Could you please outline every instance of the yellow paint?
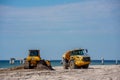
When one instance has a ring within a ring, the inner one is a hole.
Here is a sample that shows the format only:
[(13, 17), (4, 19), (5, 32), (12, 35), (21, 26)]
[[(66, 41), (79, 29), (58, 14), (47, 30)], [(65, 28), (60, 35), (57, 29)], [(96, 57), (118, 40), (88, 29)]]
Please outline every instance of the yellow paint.
[[(68, 52), (64, 53), (62, 57), (64, 58), (62, 59), (67, 59), (69, 63), (72, 59), (73, 60), (75, 65), (81, 67), (79, 66), (89, 65), (90, 63), (90, 61), (83, 61), (83, 57), (87, 57), (84, 55), (71, 55), (71, 52), (76, 50), (69, 50), (71, 51), (66, 51)], [(81, 50), (83, 49), (78, 49)]]

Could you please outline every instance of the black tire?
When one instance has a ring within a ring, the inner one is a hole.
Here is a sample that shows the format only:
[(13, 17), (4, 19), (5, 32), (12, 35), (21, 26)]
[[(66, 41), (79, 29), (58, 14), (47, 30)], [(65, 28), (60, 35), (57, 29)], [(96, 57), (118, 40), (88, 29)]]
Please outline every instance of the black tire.
[(68, 64), (64, 58), (63, 60), (63, 67), (64, 69), (68, 69)]
[(69, 64), (70, 69), (76, 69), (76, 66), (73, 60), (71, 60)]
[(81, 67), (84, 69), (87, 69), (89, 66), (90, 65), (86, 65)]
[(29, 62), (25, 62), (24, 65), (24, 69), (30, 69), (30, 63)]

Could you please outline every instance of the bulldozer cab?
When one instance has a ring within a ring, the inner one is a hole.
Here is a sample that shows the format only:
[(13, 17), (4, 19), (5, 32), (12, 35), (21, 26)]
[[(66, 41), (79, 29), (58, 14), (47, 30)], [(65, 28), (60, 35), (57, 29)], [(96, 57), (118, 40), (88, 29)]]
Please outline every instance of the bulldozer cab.
[(40, 53), (39, 52), (41, 51), (37, 50), (29, 50), (29, 56), (40, 56)]

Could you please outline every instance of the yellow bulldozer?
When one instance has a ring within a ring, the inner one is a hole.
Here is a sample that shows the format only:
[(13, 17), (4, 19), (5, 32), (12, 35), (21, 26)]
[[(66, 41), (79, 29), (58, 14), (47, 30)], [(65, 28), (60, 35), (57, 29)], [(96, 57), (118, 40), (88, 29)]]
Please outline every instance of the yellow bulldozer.
[(88, 68), (89, 65), (91, 60), (90, 61), (90, 56), (86, 53), (88, 53), (88, 50), (86, 49), (80, 49), (82, 48), (78, 49), (70, 50), (64, 53), (62, 57), (63, 68), (66, 69), (70, 68), (71, 69), (84, 68)]
[(49, 60), (45, 60), (40, 57), (40, 50), (29, 50), (29, 53), (26, 59), (25, 58), (24, 69), (31, 69), (35, 68), (40, 69), (38, 68), (44, 67), (44, 68), (53, 70), (53, 69)]

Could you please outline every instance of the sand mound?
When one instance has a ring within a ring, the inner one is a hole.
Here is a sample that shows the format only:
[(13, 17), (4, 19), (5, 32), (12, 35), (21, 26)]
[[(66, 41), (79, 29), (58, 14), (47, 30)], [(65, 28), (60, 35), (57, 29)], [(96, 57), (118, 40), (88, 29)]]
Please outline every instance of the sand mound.
[(50, 66), (46, 66), (42, 64), (38, 64), (40, 65), (37, 65), (36, 69), (39, 70), (55, 70)]
[[(31, 68), (34, 70), (55, 70), (50, 66), (46, 66), (42, 64), (40, 64), (35, 68)], [(24, 69), (24, 65), (19, 66), (15, 67), (4, 69), (0, 69), (0, 71), (10, 71), (19, 70), (23, 70)]]

